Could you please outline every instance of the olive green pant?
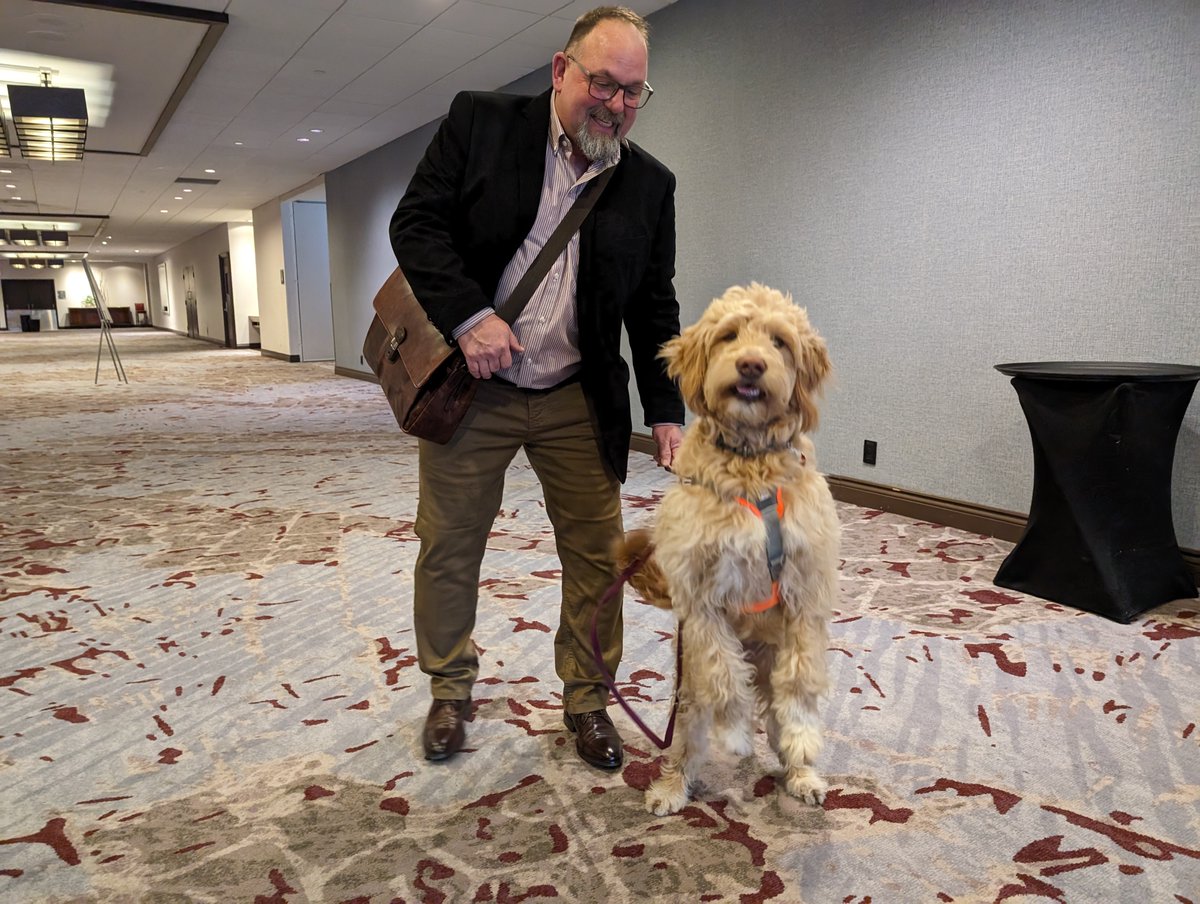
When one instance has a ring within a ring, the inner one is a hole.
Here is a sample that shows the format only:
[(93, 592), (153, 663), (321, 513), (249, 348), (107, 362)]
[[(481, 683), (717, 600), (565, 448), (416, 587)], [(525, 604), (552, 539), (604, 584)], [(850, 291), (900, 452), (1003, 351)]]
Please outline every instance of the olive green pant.
[[(617, 573), (612, 548), (622, 529), (619, 482), (604, 465), (585, 397), (578, 382), (550, 391), (528, 392), (494, 380), (481, 381), (476, 398), (462, 425), (447, 445), (419, 442), (419, 500), (415, 528), (421, 543), (414, 576), (414, 625), (420, 669), (430, 676), (432, 697), (439, 699), (469, 698), (480, 666), (471, 636), (475, 624), (481, 566), (489, 534), (501, 504), (506, 469), (522, 446), (541, 485), (562, 568), (560, 623), (554, 641), (556, 671), (564, 686), (564, 709), (572, 714), (605, 707), (608, 697), (593, 655), (590, 638), (595, 607)], [(620, 597), (604, 606), (598, 626), (603, 661), (614, 675), (623, 650)], [(546, 618), (546, 613), (526, 612), (526, 618)]]

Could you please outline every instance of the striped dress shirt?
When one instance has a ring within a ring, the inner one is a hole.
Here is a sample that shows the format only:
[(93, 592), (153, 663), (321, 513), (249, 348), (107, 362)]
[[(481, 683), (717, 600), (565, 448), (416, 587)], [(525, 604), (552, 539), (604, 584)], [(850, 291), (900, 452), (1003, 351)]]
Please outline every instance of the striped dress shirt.
[[(537, 288), (512, 329), (525, 351), (514, 355), (512, 366), (496, 371), (496, 376), (524, 388), (549, 388), (573, 376), (580, 368), (576, 295), (580, 237), (576, 231)], [(572, 147), (552, 103), (543, 182), (537, 215), (533, 227), (501, 276), (493, 303), (497, 307), (505, 302), (550, 236), (574, 203), (585, 185), (618, 160), (592, 162), (581, 176), (576, 174)], [(457, 327), (453, 334), (456, 339), (494, 312), (489, 309), (480, 312)]]

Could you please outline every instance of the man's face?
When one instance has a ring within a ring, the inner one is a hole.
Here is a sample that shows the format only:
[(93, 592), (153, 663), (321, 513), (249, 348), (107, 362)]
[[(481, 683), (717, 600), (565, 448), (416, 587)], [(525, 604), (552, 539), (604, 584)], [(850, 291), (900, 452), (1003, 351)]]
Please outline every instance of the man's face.
[(583, 152), (589, 161), (614, 154), (618, 147), (617, 142), (629, 132), (636, 117), (637, 109), (625, 106), (623, 92), (619, 91), (607, 101), (592, 97), (589, 92), (589, 80), (584, 68), (595, 76), (613, 80), (622, 85), (641, 85), (647, 79), (648, 55), (646, 43), (636, 28), (625, 22), (608, 20), (600, 23), (569, 53), (574, 62), (563, 52), (556, 53), (552, 62), (552, 79), (555, 108), (561, 123), (576, 150)]

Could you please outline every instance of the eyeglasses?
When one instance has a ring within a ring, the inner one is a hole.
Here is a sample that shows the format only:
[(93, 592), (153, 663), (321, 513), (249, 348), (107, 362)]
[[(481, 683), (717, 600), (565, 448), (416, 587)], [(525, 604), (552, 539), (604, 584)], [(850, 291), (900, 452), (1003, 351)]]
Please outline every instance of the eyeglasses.
[(622, 85), (609, 77), (594, 74), (569, 54), (565, 54), (568, 60), (576, 64), (588, 80), (588, 87), (589, 95), (597, 100), (607, 101), (614, 97), (618, 91), (622, 91), (624, 105), (629, 108), (640, 109), (647, 104), (654, 92), (653, 88), (646, 82), (636, 85)]

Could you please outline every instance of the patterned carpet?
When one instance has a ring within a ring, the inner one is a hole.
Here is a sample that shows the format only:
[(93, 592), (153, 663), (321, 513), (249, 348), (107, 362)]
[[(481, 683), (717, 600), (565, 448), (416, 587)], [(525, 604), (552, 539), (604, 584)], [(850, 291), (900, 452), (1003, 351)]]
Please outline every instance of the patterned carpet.
[[(752, 758), (714, 760), (694, 806), (662, 819), (643, 810), (642, 791), (656, 771), (656, 751), (614, 706), (627, 743), (626, 767), (612, 775), (583, 767), (565, 733), (551, 661), (558, 575), (552, 535), (528, 464), (515, 462), (485, 568), (477, 640), (483, 664), (466, 751), (449, 764), (426, 764), (417, 737), (429, 698), (413, 654), (409, 610), (416, 486), (414, 444), (398, 432), (376, 386), (334, 376), (329, 365), (291, 364), (144, 329), (115, 334), (131, 384), (116, 383), (106, 354), (95, 386), (96, 331), (0, 335), (2, 490), (0, 569), (0, 899), (9, 902), (514, 902), (553, 899), (572, 902), (1200, 902), (1200, 617), (1194, 600), (1163, 606), (1128, 626), (995, 588), (989, 581), (1010, 544), (845, 504), (841, 601), (829, 654), (834, 688), (824, 706), (827, 746), (820, 764), (832, 790), (823, 809), (807, 808), (776, 790), (773, 758), (762, 735)], [(628, 599), (623, 687), (652, 726), (665, 726), (673, 677), (670, 615)], [(626, 490), (627, 525), (647, 521), (670, 478), (638, 454)]]

